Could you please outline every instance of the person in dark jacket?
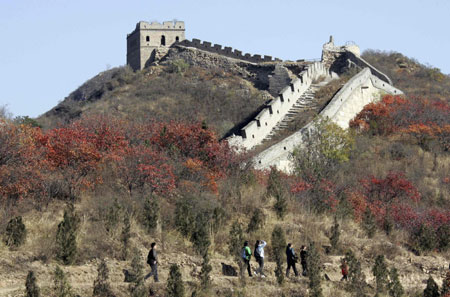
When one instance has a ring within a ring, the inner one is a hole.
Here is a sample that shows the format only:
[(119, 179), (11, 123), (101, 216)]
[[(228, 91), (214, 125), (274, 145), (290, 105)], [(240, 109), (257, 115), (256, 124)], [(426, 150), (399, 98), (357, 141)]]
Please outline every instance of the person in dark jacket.
[(303, 245), (302, 245), (300, 253), (300, 256), (302, 268), (302, 275), (305, 276), (307, 275), (307, 255), (308, 255), (306, 247)]
[(251, 277), (252, 277), (251, 269), (250, 265), (250, 261), (252, 253), (247, 240), (246, 242), (245, 240), (244, 244), (242, 257), (244, 262), (244, 264), (247, 268), (247, 270), (250, 278)]
[(151, 268), (151, 272), (145, 276), (144, 280), (148, 279), (149, 277), (153, 275), (154, 276), (154, 280), (155, 282), (159, 282), (158, 275), (157, 267), (158, 263), (158, 260), (156, 248), (156, 244), (154, 241), (151, 245), (151, 249), (149, 252), (147, 259), (147, 264), (149, 264)]
[(293, 248), (293, 245), (290, 243), (289, 242), (286, 248), (287, 264), (286, 277), (290, 276), (289, 275), (290, 269), (292, 267), (296, 277), (298, 274), (295, 264), (297, 261), (297, 257)]

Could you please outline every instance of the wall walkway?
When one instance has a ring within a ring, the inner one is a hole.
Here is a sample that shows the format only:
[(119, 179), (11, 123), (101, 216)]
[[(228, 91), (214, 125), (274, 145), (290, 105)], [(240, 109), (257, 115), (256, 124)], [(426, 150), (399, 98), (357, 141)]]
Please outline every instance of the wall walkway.
[[(399, 94), (403, 92), (390, 85), (373, 74), (369, 68), (365, 68), (346, 83), (319, 115), (324, 118), (327, 117), (344, 129), (348, 128), (349, 121), (355, 117), (357, 113), (361, 111), (365, 105), (376, 100), (380, 97), (380, 93)], [(302, 144), (305, 135), (309, 130), (314, 128), (314, 122), (311, 122), (299, 131), (288, 137), (257, 155), (253, 160), (255, 168), (260, 169), (267, 169), (273, 166), (288, 173), (292, 170), (292, 163), (290, 159), (290, 155), (294, 149)]]
[(312, 82), (320, 77), (329, 77), (329, 72), (328, 71), (321, 62), (315, 62), (307, 66), (307, 69), (300, 73), (298, 78), (291, 81), (289, 85), (284, 88), (280, 93), (278, 97), (270, 101), (262, 111), (240, 131), (240, 135), (233, 135), (227, 139), (231, 145), (248, 150), (259, 144), (269, 135), (272, 130), (279, 122), (283, 120), (286, 115), (292, 108), (297, 101), (311, 85)]

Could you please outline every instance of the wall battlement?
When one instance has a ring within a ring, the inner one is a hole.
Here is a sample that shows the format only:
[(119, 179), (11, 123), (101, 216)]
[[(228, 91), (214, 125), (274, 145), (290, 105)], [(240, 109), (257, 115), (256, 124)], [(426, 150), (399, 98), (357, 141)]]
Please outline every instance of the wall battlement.
[(166, 21), (162, 23), (156, 22), (151, 22), (151, 23), (143, 21), (141, 21), (136, 24), (136, 30), (146, 29), (153, 30), (165, 30), (169, 29), (178, 30), (185, 30), (185, 25), (183, 21)]
[(258, 54), (252, 55), (248, 53), (243, 54), (243, 52), (239, 50), (235, 49), (231, 47), (224, 47), (219, 44), (214, 44), (214, 46), (211, 42), (203, 41), (196, 39), (192, 39), (192, 41), (186, 39), (176, 44), (179, 46), (191, 47), (232, 58), (241, 60), (253, 63), (272, 62), (277, 62), (282, 60), (271, 56), (265, 55), (263, 56)]
[[(361, 111), (366, 104), (376, 101), (380, 93), (387, 93), (395, 95), (403, 94), (401, 90), (397, 89), (391, 85), (372, 74), (371, 69), (367, 67), (350, 79), (332, 99), (328, 105), (320, 112), (319, 116), (323, 118), (328, 118), (333, 122), (345, 129), (348, 128), (349, 122), (352, 119)], [(311, 122), (297, 132), (265, 150), (259, 154), (254, 158), (255, 167), (259, 169), (267, 169), (274, 165), (281, 170), (288, 172), (292, 171), (292, 164), (290, 159), (290, 155), (293, 150), (301, 145), (304, 141), (304, 136), (312, 129), (314, 129), (315, 122)]]

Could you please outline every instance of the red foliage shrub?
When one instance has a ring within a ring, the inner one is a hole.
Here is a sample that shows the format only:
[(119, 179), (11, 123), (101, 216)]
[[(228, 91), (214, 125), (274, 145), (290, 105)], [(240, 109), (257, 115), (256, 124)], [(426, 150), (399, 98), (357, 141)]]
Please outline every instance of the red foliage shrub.
[[(382, 135), (391, 133), (395, 131), (396, 127), (392, 125), (392, 114), (407, 102), (402, 96), (397, 96), (385, 95), (380, 102), (367, 104), (364, 108), (354, 119), (350, 121), (350, 127), (354, 128), (358, 128), (363, 131), (367, 131), (372, 128), (374, 133)], [(372, 127), (370, 125), (376, 122), (376, 127)]]
[(364, 108), (354, 119), (350, 121), (350, 127), (357, 128), (363, 131), (370, 131), (375, 134), (384, 135), (395, 133), (399, 133), (414, 136), (420, 145), (425, 145), (428, 140), (433, 139), (437, 139), (445, 151), (450, 150), (450, 106), (447, 102), (417, 98), (410, 98), (408, 99), (398, 96), (385, 95), (380, 102), (368, 104)]
[(390, 207), (390, 213), (394, 221), (398, 227), (404, 228), (410, 231), (413, 231), (421, 225), (422, 221), (418, 213), (409, 205), (403, 203), (401, 204), (395, 204)]
[(161, 152), (155, 151), (149, 147), (141, 145), (127, 147), (119, 161), (117, 162), (118, 178), (122, 185), (125, 186), (130, 195), (137, 189), (142, 190), (144, 187), (152, 193), (163, 194), (169, 194), (175, 187), (175, 179), (172, 167), (168, 162), (168, 158), (164, 156)]
[(389, 204), (399, 200), (415, 202), (416, 203), (420, 201), (421, 196), (419, 192), (415, 186), (409, 181), (404, 177), (404, 174), (395, 172), (389, 172), (387, 176), (383, 179), (376, 178), (372, 176), (368, 179), (361, 180), (365, 195), (370, 203), (373, 203), (378, 201)]
[(216, 134), (211, 130), (202, 128), (201, 123), (188, 124), (184, 123), (171, 122), (169, 123), (152, 123), (151, 128), (152, 134), (149, 140), (151, 144), (155, 145), (159, 150), (165, 150), (174, 155), (180, 155), (185, 159), (190, 158), (200, 160), (204, 166), (217, 173), (222, 174), (234, 160), (234, 153), (229, 147), (227, 141), (219, 142)]
[(424, 213), (423, 218), (423, 223), (427, 224), (428, 226), (432, 227), (436, 230), (437, 229), (443, 225), (447, 225), (450, 224), (450, 210), (430, 209)]
[(42, 169), (46, 162), (42, 160), (42, 151), (36, 142), (42, 137), (40, 128), (33, 128), (27, 125), (23, 125), (17, 126), (7, 121), (0, 120), (0, 198), (4, 198), (12, 201), (16, 201), (33, 194), (41, 193), (44, 189), (42, 183), (43, 178)]

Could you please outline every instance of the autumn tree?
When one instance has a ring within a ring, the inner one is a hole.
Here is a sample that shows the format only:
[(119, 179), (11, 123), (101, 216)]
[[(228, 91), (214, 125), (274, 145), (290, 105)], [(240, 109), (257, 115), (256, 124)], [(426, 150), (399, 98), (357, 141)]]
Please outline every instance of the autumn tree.
[(167, 194), (175, 188), (175, 178), (172, 167), (168, 162), (168, 159), (163, 153), (156, 151), (150, 147), (145, 145), (135, 145), (126, 148), (121, 160), (118, 161), (118, 177), (120, 182), (127, 190), (130, 196), (136, 191), (145, 191), (149, 194)]
[(58, 266), (56, 266), (54, 273), (54, 288), (55, 296), (58, 297), (73, 297), (75, 296), (72, 290), (72, 287), (67, 277), (67, 276), (62, 269)]
[(40, 297), (40, 289), (38, 285), (37, 286), (37, 281), (35, 275), (33, 271), (29, 271), (26, 280), (26, 285), (25, 283), (26, 289), (26, 297)]
[(274, 209), (279, 219), (283, 219), (287, 211), (287, 192), (285, 183), (283, 183), (282, 178), (282, 173), (274, 167), (272, 167), (268, 178), (268, 183), (266, 193), (267, 195), (275, 198)]
[(332, 174), (339, 164), (348, 161), (354, 145), (354, 139), (352, 135), (335, 124), (328, 119), (317, 119), (305, 134), (302, 145), (294, 150), (293, 155), (294, 164), (295, 168), (295, 172), (307, 182), (315, 182), (315, 181), (328, 178)]
[(251, 217), (247, 228), (247, 232), (253, 232), (257, 231), (263, 227), (265, 218), (263, 211), (259, 208), (255, 208)]
[(140, 252), (137, 248), (133, 248), (133, 255), (131, 263), (131, 268), (129, 272), (131, 278), (129, 279), (130, 283), (128, 290), (131, 297), (144, 297), (148, 296), (144, 282), (143, 267), (141, 260)]
[(196, 214), (196, 217), (193, 231), (190, 238), (195, 250), (198, 254), (203, 256), (208, 253), (209, 248), (211, 243), (209, 233), (209, 217), (204, 212)]
[(15, 203), (22, 199), (29, 197), (41, 199), (45, 194), (43, 184), (46, 162), (43, 155), (44, 151), (39, 143), (42, 133), (39, 128), (35, 128), (25, 125), (15, 125), (9, 121), (0, 119), (0, 201), (7, 201)]
[(232, 256), (236, 263), (241, 267), (242, 260), (241, 259), (241, 254), (240, 254), (243, 242), (244, 242), (244, 238), (242, 226), (239, 222), (235, 221), (231, 226), (230, 232), (229, 234), (228, 249), (230, 256)]
[(343, 129), (328, 119), (318, 119), (314, 123), (304, 134), (302, 144), (292, 152), (292, 157), (294, 165), (294, 171), (304, 184), (302, 191), (297, 190), (298, 195), (302, 195), (310, 203), (310, 207), (316, 211), (320, 212), (334, 210), (338, 203), (335, 191), (335, 186), (331, 179), (340, 165), (348, 161), (354, 146), (354, 138), (351, 133)]
[(159, 202), (159, 198), (155, 195), (149, 197), (145, 199), (143, 210), (143, 224), (148, 232), (152, 232), (157, 226), (159, 217), (160, 207)]
[(334, 216), (334, 223), (332, 227), (331, 227), (329, 239), (330, 239), (331, 247), (333, 251), (335, 251), (339, 250), (339, 246), (340, 230), (340, 226), (338, 222), (337, 216)]
[(365, 288), (366, 284), (365, 281), (365, 277), (362, 271), (361, 264), (355, 255), (351, 250), (348, 250), (345, 255), (344, 261), (348, 264), (348, 277), (350, 281), (350, 286), (353, 292), (359, 296), (365, 296)]
[(432, 277), (430, 276), (427, 281), (427, 284), (425, 290), (424, 288), (424, 292), (423, 296), (426, 297), (439, 297), (440, 295), (438, 286)]
[(80, 221), (79, 217), (75, 212), (74, 206), (71, 204), (66, 207), (64, 211), (63, 221), (59, 222), (56, 236), (57, 252), (57, 258), (61, 261), (66, 265), (73, 264), (76, 258), (78, 252), (77, 241), (77, 234)]
[(168, 297), (182, 297), (185, 295), (185, 291), (181, 272), (179, 268), (176, 264), (172, 264), (170, 267), (169, 276), (167, 282), (166, 292)]
[(309, 284), (310, 292), (310, 297), (319, 297), (323, 296), (322, 292), (321, 283), (321, 279), (320, 270), (321, 262), (320, 255), (313, 241), (309, 246), (307, 259), (308, 271)]
[(394, 297), (399, 297), (403, 296), (404, 292), (404, 290), (400, 282), (398, 272), (396, 268), (391, 268), (390, 272), (389, 273), (389, 281), (388, 288), (389, 296)]
[(383, 255), (378, 255), (375, 260), (375, 263), (372, 269), (372, 272), (375, 278), (376, 282), (376, 289), (377, 293), (384, 293), (386, 290), (388, 282), (388, 269), (385, 262), (384, 257)]
[(128, 258), (129, 253), (129, 249), (131, 234), (131, 227), (130, 216), (127, 212), (124, 216), (121, 236), (122, 248), (122, 259), (125, 260)]
[(21, 245), (25, 242), (26, 236), (27, 233), (26, 228), (22, 220), (22, 216), (19, 216), (12, 218), (8, 223), (6, 227), (4, 238), (4, 240), (5, 244), (11, 248), (15, 248)]
[(208, 252), (206, 251), (203, 255), (203, 260), (200, 273), (200, 284), (203, 290), (207, 290), (211, 285), (211, 282), (210, 273), (212, 270), (212, 266), (210, 265)]
[(107, 266), (106, 262), (103, 258), (98, 265), (97, 269), (98, 275), (97, 273), (97, 278), (94, 282), (93, 295), (93, 297), (113, 297), (115, 296), (112, 292), (109, 281), (109, 270)]
[(286, 240), (285, 235), (283, 230), (280, 226), (276, 226), (273, 231), (272, 234), (272, 249), (276, 264), (275, 274), (277, 279), (277, 283), (281, 285), (284, 281), (284, 275), (285, 273), (283, 269), (284, 257), (284, 250), (286, 246)]
[(372, 213), (371, 209), (368, 207), (366, 207), (366, 209), (363, 215), (362, 221), (361, 223), (362, 227), (366, 234), (368, 238), (372, 238), (375, 234), (376, 230), (376, 224), (374, 215)]

